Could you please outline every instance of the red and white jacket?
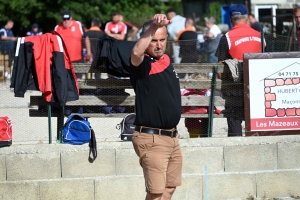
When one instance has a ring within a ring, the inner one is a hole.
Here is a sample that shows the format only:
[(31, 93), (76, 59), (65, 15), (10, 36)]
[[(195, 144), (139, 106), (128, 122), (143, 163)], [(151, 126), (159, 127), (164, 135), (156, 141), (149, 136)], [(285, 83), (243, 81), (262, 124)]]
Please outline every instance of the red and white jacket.
[(58, 33), (54, 32), (52, 33), (48, 33), (36, 36), (30, 36), (19, 38), (18, 39), (14, 63), (14, 67), (11, 82), (11, 88), (14, 88), (15, 97), (23, 97), (27, 89), (37, 89), (41, 91), (46, 102), (58, 102), (62, 105), (69, 101), (73, 101), (79, 99), (79, 89), (77, 79), (67, 51), (64, 42)]

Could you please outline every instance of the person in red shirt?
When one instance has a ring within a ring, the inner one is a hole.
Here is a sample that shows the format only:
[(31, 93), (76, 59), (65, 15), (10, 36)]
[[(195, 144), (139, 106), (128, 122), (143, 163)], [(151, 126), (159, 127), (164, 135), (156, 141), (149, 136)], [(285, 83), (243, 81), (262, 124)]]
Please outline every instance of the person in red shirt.
[(85, 42), (87, 53), (86, 57), (89, 60), (91, 56), (91, 52), (90, 43), (89, 37), (85, 37), (85, 32), (81, 22), (73, 20), (72, 16), (70, 11), (63, 11), (61, 16), (61, 20), (62, 20), (60, 24), (56, 26), (54, 30), (60, 34), (63, 38), (70, 56), (71, 62), (81, 62), (83, 58), (82, 57), (82, 39), (85, 38)]
[[(81, 22), (74, 20), (73, 19), (70, 11), (66, 10), (61, 13), (61, 23), (54, 28), (55, 31), (59, 33), (62, 37), (66, 46), (71, 62), (84, 62), (83, 59), (83, 53), (82, 39), (85, 38), (86, 53), (85, 58), (86, 60), (90, 60), (92, 55), (91, 53), (91, 49), (89, 37), (86, 37), (84, 29), (81, 23)], [(79, 78), (83, 77), (82, 76), (81, 74), (77, 74), (78, 79)]]
[(105, 27), (105, 32), (108, 36), (113, 37), (118, 40), (124, 40), (127, 33), (127, 27), (125, 23), (120, 20), (122, 20), (122, 16), (119, 11), (115, 11), (112, 15), (112, 21), (107, 23)]
[[(231, 60), (235, 59), (238, 60), (239, 73), (243, 74), (242, 73), (243, 69), (243, 57), (244, 53), (261, 53), (261, 40), (260, 33), (252, 28), (247, 24), (248, 16), (248, 12), (246, 6), (242, 4), (235, 4), (229, 8), (230, 19), (233, 26), (234, 27), (221, 37), (216, 53), (219, 62), (223, 62), (227, 60)], [(241, 124), (244, 119), (244, 106), (240, 104), (239, 100), (241, 100), (243, 105), (244, 100), (243, 97), (244, 92), (242, 83), (238, 84), (233, 82), (233, 79), (229, 77), (224, 78), (224, 75), (218, 76), (223, 78), (222, 84), (227, 81), (222, 87), (222, 96), (225, 100), (225, 114), (227, 118), (228, 130), (228, 136), (242, 136), (243, 129)]]

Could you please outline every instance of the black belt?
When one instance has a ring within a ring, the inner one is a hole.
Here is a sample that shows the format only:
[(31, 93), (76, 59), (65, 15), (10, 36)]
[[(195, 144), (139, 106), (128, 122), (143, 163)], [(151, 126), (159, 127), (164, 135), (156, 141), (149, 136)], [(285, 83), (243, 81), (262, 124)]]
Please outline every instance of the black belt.
[(141, 132), (143, 133), (154, 134), (168, 136), (172, 138), (176, 137), (177, 135), (177, 131), (175, 128), (173, 131), (171, 130), (157, 129), (145, 127), (137, 126), (135, 127), (135, 131)]

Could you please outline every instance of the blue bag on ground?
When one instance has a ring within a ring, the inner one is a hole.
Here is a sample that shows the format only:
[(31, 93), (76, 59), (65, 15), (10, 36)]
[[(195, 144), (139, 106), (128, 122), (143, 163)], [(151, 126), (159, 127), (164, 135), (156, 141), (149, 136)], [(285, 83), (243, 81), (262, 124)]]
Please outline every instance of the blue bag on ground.
[[(87, 143), (89, 143), (90, 151), (89, 157), (89, 161), (91, 162), (96, 159), (97, 155), (97, 151), (95, 134), (93, 130), (90, 125), (90, 122), (86, 120), (84, 116), (76, 114), (72, 114), (74, 115), (69, 116), (63, 127), (63, 143), (67, 144), (80, 145)], [(90, 155), (92, 153), (94, 158), (91, 158)]]

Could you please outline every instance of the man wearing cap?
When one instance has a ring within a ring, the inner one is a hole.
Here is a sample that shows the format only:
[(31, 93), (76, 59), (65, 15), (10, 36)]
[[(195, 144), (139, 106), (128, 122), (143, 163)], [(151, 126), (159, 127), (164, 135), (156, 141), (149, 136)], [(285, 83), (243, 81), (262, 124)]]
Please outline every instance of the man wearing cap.
[(43, 35), (41, 34), (43, 34), (40, 30), (39, 32), (39, 27), (37, 23), (33, 23), (32, 26), (32, 30), (28, 32), (27, 31), (27, 36)]
[[(83, 50), (82, 43), (82, 39), (85, 38), (85, 42), (86, 50), (87, 50), (85, 58), (86, 60), (90, 60), (92, 55), (91, 54), (91, 50), (89, 37), (86, 37), (84, 29), (81, 23), (72, 19), (72, 16), (70, 11), (66, 10), (61, 13), (61, 22), (60, 24), (56, 26), (54, 30), (60, 34), (63, 38), (65, 44), (67, 48), (68, 53), (72, 62), (83, 62), (82, 51)], [(77, 78), (81, 78), (81, 74), (77, 74)]]
[(215, 56), (216, 50), (218, 46), (221, 36), (221, 32), (220, 28), (216, 25), (216, 21), (214, 17), (210, 16), (212, 17), (206, 17), (205, 19), (206, 27), (209, 29), (207, 34), (204, 35), (204, 37), (207, 41), (207, 45), (208, 61), (210, 63), (216, 63), (218, 62), (218, 58)]
[[(248, 15), (247, 8), (242, 4), (235, 4), (229, 8), (230, 20), (233, 26), (233, 28), (224, 35), (221, 38), (215, 55), (218, 57), (219, 62), (224, 62), (225, 66), (224, 71), (222, 75), (222, 95), (225, 100), (225, 110), (224, 114), (227, 118), (228, 130), (228, 136), (242, 136), (242, 120), (244, 120), (244, 108), (243, 104), (244, 102), (243, 95), (244, 91), (243, 90), (242, 77), (241, 78), (241, 82), (239, 83), (234, 82), (232, 74), (228, 75), (230, 73), (225, 73), (225, 70), (230, 67), (227, 61), (231, 62), (236, 61), (237, 66), (241, 75), (242, 76), (242, 72), (243, 68), (242, 64), (243, 60), (243, 53), (257, 53), (261, 52), (261, 42), (260, 33), (250, 27), (247, 23)], [(228, 65), (226, 68), (226, 64)]]

